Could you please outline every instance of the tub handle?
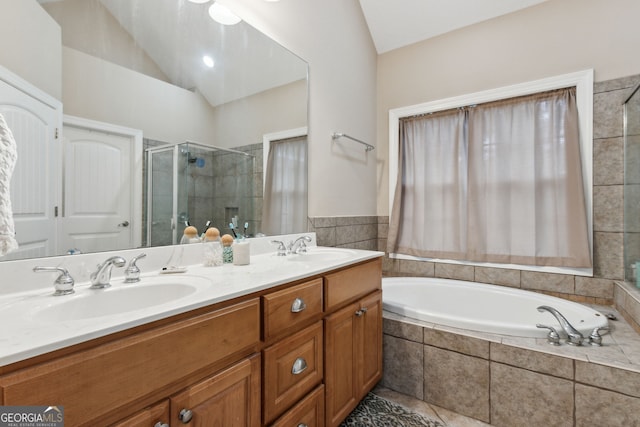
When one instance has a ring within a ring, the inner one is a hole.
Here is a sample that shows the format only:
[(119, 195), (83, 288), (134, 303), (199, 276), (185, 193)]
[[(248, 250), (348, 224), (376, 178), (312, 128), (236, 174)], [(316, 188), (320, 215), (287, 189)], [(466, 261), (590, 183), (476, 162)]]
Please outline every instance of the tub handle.
[(355, 315), (359, 317), (363, 316), (367, 312), (367, 308), (366, 307), (362, 307), (362, 308), (356, 311), (355, 314)]
[(539, 328), (548, 329), (549, 331), (547, 335), (547, 342), (552, 345), (557, 346), (561, 345), (560, 344), (560, 337), (556, 329), (551, 326), (544, 325), (540, 324), (536, 324), (536, 327)]
[(599, 331), (604, 330), (609, 330), (609, 327), (605, 326), (606, 327), (598, 327), (594, 328), (589, 337), (589, 341), (590, 345), (595, 346), (602, 346), (602, 337), (599, 333)]

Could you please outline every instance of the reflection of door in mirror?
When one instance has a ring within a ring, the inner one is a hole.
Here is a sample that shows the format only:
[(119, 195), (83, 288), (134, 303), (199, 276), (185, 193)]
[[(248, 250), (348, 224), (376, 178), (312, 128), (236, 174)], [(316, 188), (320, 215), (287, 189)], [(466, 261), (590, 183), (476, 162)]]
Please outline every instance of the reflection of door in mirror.
[(132, 177), (142, 173), (136, 169), (134, 158), (135, 137), (65, 124), (63, 132), (64, 171), (63, 204), (60, 218), (59, 247), (63, 253), (73, 249), (89, 252), (124, 249), (141, 245), (139, 241), (135, 242), (134, 227), (141, 220), (135, 215), (132, 201), (142, 198), (142, 194), (132, 195), (138, 188), (132, 185)]
[(56, 248), (55, 208), (58, 198), (59, 187), (56, 180), (58, 144), (57, 136), (62, 114), (62, 104), (0, 66), (0, 110), (16, 141), (18, 160), (11, 181), (11, 200), (17, 240), (19, 248), (0, 259), (5, 260), (54, 255)]

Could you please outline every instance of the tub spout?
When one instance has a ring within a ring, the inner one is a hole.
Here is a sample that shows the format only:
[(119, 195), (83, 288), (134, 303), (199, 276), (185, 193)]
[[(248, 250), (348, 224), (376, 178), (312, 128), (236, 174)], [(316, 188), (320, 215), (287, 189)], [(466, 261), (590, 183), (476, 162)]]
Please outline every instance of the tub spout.
[(569, 323), (568, 321), (559, 311), (552, 307), (548, 306), (540, 306), (536, 308), (540, 312), (548, 311), (550, 313), (554, 316), (568, 336), (567, 343), (571, 345), (580, 346), (584, 340), (584, 336)]

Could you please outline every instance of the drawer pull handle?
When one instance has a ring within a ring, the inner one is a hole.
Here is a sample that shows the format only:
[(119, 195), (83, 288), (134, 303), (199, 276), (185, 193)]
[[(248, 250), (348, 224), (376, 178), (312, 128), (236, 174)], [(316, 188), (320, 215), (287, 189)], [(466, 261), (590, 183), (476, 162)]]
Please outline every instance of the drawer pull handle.
[(300, 298), (296, 298), (293, 302), (291, 306), (291, 312), (293, 313), (297, 313), (301, 312), (306, 309), (306, 305), (304, 301)]
[(154, 426), (155, 427), (169, 427), (169, 424), (161, 422), (157, 422)]
[(364, 307), (355, 312), (355, 315), (359, 317), (363, 316), (367, 312), (367, 308), (365, 307)]
[(187, 409), (182, 409), (179, 413), (178, 417), (181, 422), (185, 424), (189, 423), (191, 420), (193, 416), (193, 412), (191, 410)]
[(304, 358), (300, 357), (295, 360), (291, 371), (293, 375), (298, 375), (305, 371), (308, 367), (307, 363)]
[(308, 427), (307, 424), (301, 423), (296, 427)]

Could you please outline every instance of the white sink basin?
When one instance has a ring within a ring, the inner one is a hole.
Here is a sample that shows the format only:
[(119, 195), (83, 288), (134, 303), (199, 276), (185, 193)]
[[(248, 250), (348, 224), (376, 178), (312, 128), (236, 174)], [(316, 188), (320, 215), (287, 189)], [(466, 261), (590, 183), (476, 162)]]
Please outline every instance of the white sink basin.
[(77, 320), (81, 320), (122, 314), (162, 306), (190, 296), (212, 284), (207, 278), (192, 277), (173, 278), (143, 278), (141, 282), (130, 284), (114, 283), (108, 289), (82, 289), (71, 295), (56, 297), (49, 297), (28, 310), (27, 316), (36, 320), (48, 322)]
[(287, 260), (295, 262), (304, 262), (309, 263), (322, 262), (337, 261), (349, 258), (355, 254), (355, 252), (348, 249), (317, 247), (310, 247), (307, 252), (297, 255), (288, 255)]

